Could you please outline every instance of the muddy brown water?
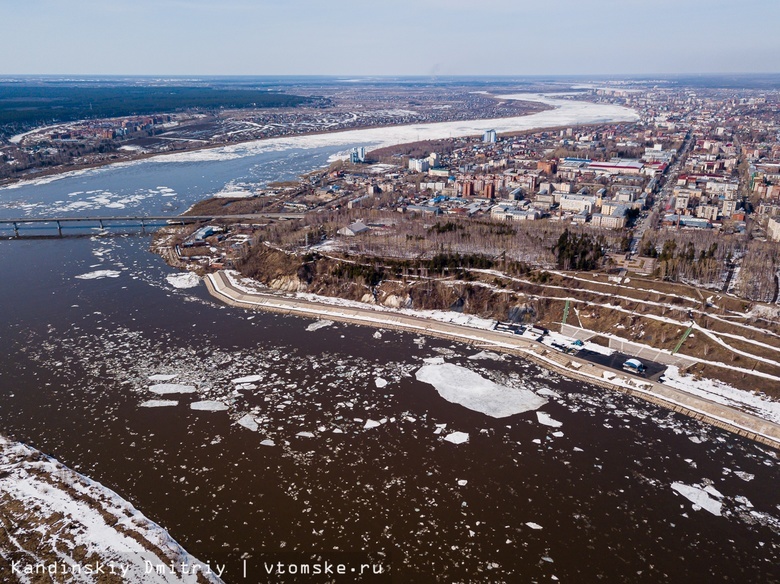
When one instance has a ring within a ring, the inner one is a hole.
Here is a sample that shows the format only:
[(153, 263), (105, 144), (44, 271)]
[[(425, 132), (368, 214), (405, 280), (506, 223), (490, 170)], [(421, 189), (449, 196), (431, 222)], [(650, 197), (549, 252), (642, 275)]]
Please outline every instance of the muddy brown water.
[[(396, 582), (432, 582), (596, 581), (776, 581), (780, 546), (777, 453), (727, 433), (631, 398), (559, 377), (517, 358), (471, 359), (480, 349), (408, 334), (337, 324), (307, 332), (310, 320), (231, 309), (214, 302), (202, 288), (176, 290), (164, 278), (173, 272), (147, 251), (148, 237), (122, 237), (0, 242), (0, 355), (0, 429), (11, 438), (29, 443), (121, 494), (201, 560), (227, 564), (226, 582), (298, 581), (295, 576), (266, 576), (263, 564), (283, 553), (286, 562), (324, 552), (351, 562), (358, 551), (389, 567)], [(413, 373), (431, 357), (440, 357), (506, 385), (541, 391), (551, 401), (541, 409), (563, 425), (556, 429), (540, 424), (533, 411), (498, 420), (443, 400), (431, 386), (417, 381)], [(698, 509), (670, 488), (673, 482), (713, 487), (722, 494), (722, 517)], [(153, 374), (177, 374), (172, 382), (197, 386), (198, 393), (158, 396), (149, 391)], [(228, 405), (225, 411), (193, 411), (188, 404), (207, 399)], [(469, 433), (469, 443), (457, 445), (442, 440), (451, 431)], [(235, 424), (247, 412), (260, 422), (256, 432)], [(260, 374), (253, 387), (238, 390), (232, 379)], [(140, 405), (151, 399), (178, 400), (175, 406), (148, 408)], [(115, 271), (116, 277), (78, 279), (101, 270)], [(379, 427), (365, 428), (367, 420), (380, 421)]]

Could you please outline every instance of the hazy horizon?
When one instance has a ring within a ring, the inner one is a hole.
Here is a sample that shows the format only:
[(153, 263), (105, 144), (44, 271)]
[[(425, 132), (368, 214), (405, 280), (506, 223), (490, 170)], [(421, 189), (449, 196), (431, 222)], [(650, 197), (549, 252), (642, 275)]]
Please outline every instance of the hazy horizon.
[(554, 0), (545, 3), (507, 0), (432, 0), (423, 7), (408, 0), (398, 0), (391, 5), (339, 2), (321, 3), (310, 0), (226, 0), (216, 3), (199, 0), (117, 0), (109, 3), (96, 0), (74, 0), (65, 4), (51, 0), (32, 0), (2, 7), (6, 31), (0, 39), (0, 48), (14, 58), (4, 60), (0, 75), (251, 76), (307, 75), (348, 76), (568, 76), (761, 74), (777, 72), (780, 43), (773, 26), (780, 20), (780, 4), (766, 0), (748, 0), (738, 5), (720, 0), (690, 0), (682, 4), (668, 0), (658, 0), (651, 4), (637, 0), (594, 0), (588, 3)]

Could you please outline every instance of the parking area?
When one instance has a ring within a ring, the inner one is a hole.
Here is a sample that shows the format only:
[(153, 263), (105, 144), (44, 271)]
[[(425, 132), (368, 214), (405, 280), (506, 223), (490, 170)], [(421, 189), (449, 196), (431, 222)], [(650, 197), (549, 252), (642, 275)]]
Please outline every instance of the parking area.
[(646, 371), (640, 375), (629, 371), (623, 370), (623, 363), (630, 359), (636, 359), (633, 356), (618, 352), (616, 352), (611, 355), (606, 355), (587, 350), (581, 350), (574, 354), (578, 357), (594, 363), (620, 371), (625, 374), (633, 375), (636, 377), (657, 381), (666, 369), (666, 365), (643, 359), (640, 360), (646, 366)]

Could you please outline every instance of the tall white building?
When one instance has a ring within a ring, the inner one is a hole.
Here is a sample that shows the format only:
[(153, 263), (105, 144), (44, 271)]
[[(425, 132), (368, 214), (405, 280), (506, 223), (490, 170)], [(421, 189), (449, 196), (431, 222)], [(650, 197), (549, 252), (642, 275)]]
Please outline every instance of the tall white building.
[(413, 158), (409, 160), (409, 164), (408, 169), (417, 172), (426, 172), (429, 168), (429, 163), (428, 159), (415, 159)]
[(483, 134), (483, 143), (497, 143), (497, 132), (493, 129), (489, 129), (491, 130), (486, 130)]
[(596, 201), (595, 196), (591, 196), (574, 194), (562, 194), (560, 201), (560, 206), (561, 210), (566, 211), (580, 212), (583, 211), (590, 213), (595, 205)]
[(768, 237), (774, 241), (780, 241), (780, 220), (776, 217), (770, 217), (768, 221), (767, 231)]

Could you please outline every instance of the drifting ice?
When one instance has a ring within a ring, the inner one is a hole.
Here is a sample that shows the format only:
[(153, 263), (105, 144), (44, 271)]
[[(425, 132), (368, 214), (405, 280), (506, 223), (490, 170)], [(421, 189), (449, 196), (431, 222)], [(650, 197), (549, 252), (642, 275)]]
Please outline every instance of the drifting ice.
[(416, 378), (420, 381), (433, 385), (441, 397), (448, 401), (496, 418), (501, 418), (536, 409), (546, 404), (547, 400), (526, 389), (518, 389), (499, 385), (464, 367), (446, 363), (444, 364), (428, 364), (420, 368), (416, 373)]

